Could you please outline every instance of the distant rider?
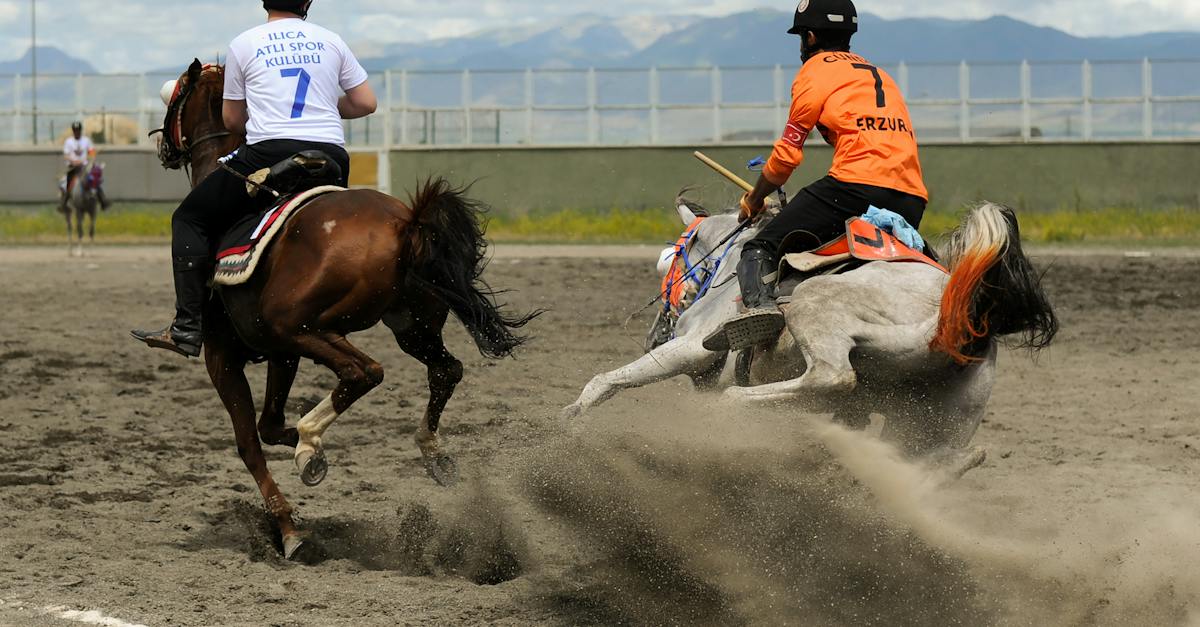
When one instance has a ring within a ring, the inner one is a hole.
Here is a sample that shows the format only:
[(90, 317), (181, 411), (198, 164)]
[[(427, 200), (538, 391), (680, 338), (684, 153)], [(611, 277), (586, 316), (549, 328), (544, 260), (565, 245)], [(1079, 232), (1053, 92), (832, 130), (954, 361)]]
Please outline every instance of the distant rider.
[[(72, 124), (72, 136), (65, 141), (63, 148), (63, 154), (66, 170), (66, 185), (61, 194), (60, 211), (66, 213), (67, 205), (74, 183), (86, 174), (84, 170), (95, 150), (94, 146), (90, 138), (83, 134), (83, 126), (81, 122), (77, 121)], [(103, 209), (108, 209), (111, 205), (102, 188), (97, 187), (97, 195)]]
[(850, 40), (858, 29), (857, 11), (851, 0), (801, 0), (790, 33), (800, 36), (803, 65), (792, 86), (793, 98), (788, 123), (756, 185), (741, 201), (742, 219), (757, 218), (763, 210), (765, 200), (783, 186), (803, 160), (803, 147), (814, 128), (835, 148), (833, 166), (828, 175), (803, 190), (744, 247), (738, 269), (743, 311), (704, 341), (706, 349), (717, 351), (746, 349), (778, 337), (786, 322), (775, 303), (768, 277), (777, 271), (779, 250), (785, 238), (798, 231), (808, 234), (804, 245), (812, 249), (845, 233), (846, 220), (865, 214), (871, 205), (898, 213), (914, 227), (919, 227), (929, 197), (921, 171), (914, 128), (900, 88), (886, 72), (850, 51)]
[[(226, 164), (244, 175), (270, 167), (304, 150), (321, 150), (340, 165), (345, 183), (351, 169), (341, 120), (362, 118), (375, 112), (378, 101), (368, 81), (368, 75), (344, 41), (333, 32), (305, 21), (313, 0), (263, 0), (269, 21), (238, 36), (229, 47), (225, 78), (223, 116), (226, 130), (247, 136), (247, 144), (234, 153)], [(186, 356), (199, 356), (203, 339), (202, 314), (217, 243), (224, 233), (244, 216), (264, 208), (247, 193), (244, 180), (219, 168), (197, 185), (174, 213), (172, 223), (172, 250), (177, 313), (172, 324), (159, 331), (133, 331), (133, 336), (152, 347), (168, 349)]]

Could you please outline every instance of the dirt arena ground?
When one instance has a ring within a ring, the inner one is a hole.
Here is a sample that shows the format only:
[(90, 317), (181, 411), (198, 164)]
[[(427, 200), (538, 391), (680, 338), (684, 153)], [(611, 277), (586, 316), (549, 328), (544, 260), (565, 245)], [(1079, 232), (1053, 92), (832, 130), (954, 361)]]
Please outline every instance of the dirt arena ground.
[[(900, 462), (882, 445), (784, 411), (726, 411), (678, 380), (626, 394), (589, 416), (578, 432), (562, 432), (555, 417), (592, 375), (637, 357), (645, 319), (622, 331), (622, 321), (654, 291), (653, 250), (502, 249), (488, 275), (518, 309), (550, 309), (531, 329), (536, 337), (516, 361), (490, 362), (479, 357), (456, 322), (450, 330), (450, 347), (467, 364), (467, 377), (442, 422), (465, 481), (449, 491), (427, 479), (411, 437), (425, 401), (424, 372), (378, 329), (354, 340), (388, 367), (387, 381), (334, 425), (326, 439), (333, 467), (320, 488), (302, 487), (286, 450), (270, 452), (271, 467), (314, 539), (303, 564), (283, 561), (251, 479), (237, 456), (229, 423), (199, 364), (141, 347), (127, 337), (128, 328), (164, 321), (171, 300), (165, 250), (109, 247), (77, 260), (54, 248), (0, 249), (0, 625), (305, 625), (546, 624), (1051, 625), (1200, 624), (1200, 315), (1200, 258), (1183, 250), (1149, 257), (1044, 251), (1038, 257), (1064, 325), (1058, 345), (1035, 362), (1017, 351), (1003, 354), (988, 418), (975, 440), (991, 453), (987, 464), (953, 485), (937, 488), (924, 470)], [(327, 393), (334, 378), (306, 363), (293, 393), (292, 420)], [(250, 375), (260, 393), (265, 367)]]

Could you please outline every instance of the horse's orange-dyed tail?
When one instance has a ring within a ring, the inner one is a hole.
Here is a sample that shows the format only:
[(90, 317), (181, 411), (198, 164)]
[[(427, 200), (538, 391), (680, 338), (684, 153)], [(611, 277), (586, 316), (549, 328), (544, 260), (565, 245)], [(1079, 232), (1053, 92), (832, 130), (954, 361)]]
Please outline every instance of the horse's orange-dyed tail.
[(1000, 259), (1003, 249), (994, 245), (968, 251), (957, 261), (946, 287), (941, 304), (938, 326), (930, 346), (932, 350), (949, 355), (955, 362), (964, 365), (981, 360), (963, 353), (966, 346), (989, 336), (989, 323), (986, 311), (976, 312), (977, 296), (987, 273)]
[(1034, 268), (1022, 250), (1016, 214), (1009, 207), (986, 202), (970, 212), (952, 236), (946, 253), (951, 274), (942, 298), (939, 321), (930, 345), (931, 350), (945, 354), (961, 365), (968, 365), (982, 360), (993, 338), (1015, 334), (1024, 334), (1023, 346), (1038, 350), (1050, 344), (1058, 329), (1057, 319), (1041, 285), (1041, 276)]

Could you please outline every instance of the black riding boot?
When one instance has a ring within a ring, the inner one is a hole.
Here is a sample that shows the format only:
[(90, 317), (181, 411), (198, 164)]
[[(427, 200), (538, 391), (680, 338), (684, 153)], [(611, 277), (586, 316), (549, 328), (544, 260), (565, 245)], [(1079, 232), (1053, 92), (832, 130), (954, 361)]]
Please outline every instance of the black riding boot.
[(742, 297), (742, 312), (704, 340), (703, 348), (713, 351), (739, 351), (776, 339), (786, 324), (784, 316), (775, 305), (772, 286), (768, 278), (777, 271), (777, 261), (773, 255), (761, 249), (752, 249), (744, 252), (739, 263), (737, 271)]
[(202, 321), (203, 308), (209, 292), (207, 285), (211, 267), (209, 257), (176, 257), (173, 261), (174, 280), (176, 295), (176, 318), (167, 328), (157, 331), (136, 330), (131, 332), (132, 336), (152, 347), (167, 349), (188, 357), (198, 357), (203, 342)]

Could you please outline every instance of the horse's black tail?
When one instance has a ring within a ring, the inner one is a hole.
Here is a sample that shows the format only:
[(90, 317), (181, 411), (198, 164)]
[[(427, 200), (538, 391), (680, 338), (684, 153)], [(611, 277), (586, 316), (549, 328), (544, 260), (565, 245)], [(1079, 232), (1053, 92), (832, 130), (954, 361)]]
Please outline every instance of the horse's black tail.
[(489, 209), (483, 203), (467, 198), (464, 189), (455, 188), (442, 177), (425, 182), (410, 200), (414, 218), (408, 227), (408, 262), (410, 266), (409, 278), (416, 281), (446, 303), (471, 334), (482, 355), (497, 358), (509, 356), (528, 339), (513, 332), (523, 327), (543, 312), (538, 311), (522, 316), (511, 316), (502, 311), (503, 305), (496, 303), (497, 292), (491, 289), (481, 277), (487, 263), (483, 216)]
[(1047, 347), (1057, 335), (1060, 324), (1042, 285), (1042, 275), (1036, 271), (1021, 247), (1019, 224), (1015, 212), (1009, 207), (992, 203), (984, 203), (970, 212), (952, 236), (945, 254), (952, 272), (942, 299), (940, 320), (930, 348), (947, 354), (962, 365), (978, 360), (979, 347), (998, 337), (1021, 334), (1019, 345), (1036, 350)]

